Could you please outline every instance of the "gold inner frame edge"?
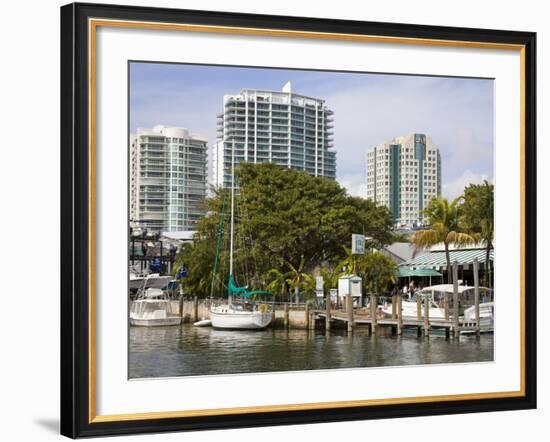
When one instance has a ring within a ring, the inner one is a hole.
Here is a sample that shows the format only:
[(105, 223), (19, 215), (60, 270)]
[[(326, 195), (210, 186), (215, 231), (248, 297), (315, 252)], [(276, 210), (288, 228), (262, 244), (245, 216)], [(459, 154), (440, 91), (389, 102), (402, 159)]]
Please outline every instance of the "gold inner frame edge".
[[(89, 399), (88, 421), (94, 423), (223, 415), (236, 415), (249, 413), (290, 411), (406, 404), (449, 401), (474, 400), (521, 397), (525, 395), (525, 191), (525, 130), (526, 126), (525, 115), (526, 101), (525, 78), (525, 45), (499, 43), (366, 35), (255, 28), (116, 20), (89, 18), (88, 22), (89, 48), (88, 60), (89, 112), (89, 228), (88, 236), (89, 242)], [(95, 244), (96, 182), (96, 32), (99, 26), (107, 27), (197, 32), (244, 35), (351, 41), (378, 43), (487, 49), (518, 51), (520, 55), (520, 205), (521, 213), (520, 246), (520, 389), (516, 391), (495, 392), (362, 400), (255, 406), (225, 408), (101, 415), (96, 414), (96, 322), (95, 302), (96, 286), (95, 282), (96, 266)]]

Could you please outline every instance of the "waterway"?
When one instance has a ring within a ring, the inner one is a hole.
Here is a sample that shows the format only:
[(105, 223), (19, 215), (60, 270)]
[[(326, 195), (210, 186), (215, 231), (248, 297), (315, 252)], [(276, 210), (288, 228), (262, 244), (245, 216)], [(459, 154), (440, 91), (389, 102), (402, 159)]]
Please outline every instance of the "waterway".
[(462, 336), (458, 339), (447, 339), (443, 336), (432, 335), (429, 339), (418, 338), (415, 332), (405, 332), (402, 337), (379, 337), (369, 336), (366, 328), (358, 328), (349, 336), (345, 330), (336, 329), (327, 334), (323, 331), (269, 329), (262, 331), (230, 331), (216, 330), (209, 327), (197, 328), (188, 323), (181, 326), (163, 327), (130, 327), (129, 338), (129, 377), (134, 378), (167, 377), (267, 372), (300, 370), (390, 366), (493, 361), (493, 334), (482, 334), (479, 340), (473, 335)]

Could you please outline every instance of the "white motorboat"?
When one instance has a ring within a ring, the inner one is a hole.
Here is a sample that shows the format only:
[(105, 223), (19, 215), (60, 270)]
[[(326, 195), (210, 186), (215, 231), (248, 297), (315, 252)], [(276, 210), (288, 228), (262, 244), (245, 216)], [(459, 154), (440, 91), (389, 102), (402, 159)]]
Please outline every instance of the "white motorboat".
[[(429, 317), (432, 319), (445, 319), (445, 314), (444, 301), (446, 295), (449, 302), (452, 303), (453, 291), (453, 284), (441, 284), (423, 288), (421, 291), (416, 293), (415, 297), (427, 298), (429, 301)], [(475, 323), (475, 306), (473, 305), (475, 288), (473, 286), (459, 285), (458, 292), (460, 303), (464, 308), (464, 317), (462, 318), (464, 322)], [(484, 287), (479, 287), (480, 297), (480, 315), (481, 321), (480, 326), (488, 330), (492, 331), (493, 312), (493, 302), (487, 302), (492, 298), (491, 291)], [(403, 318), (417, 318), (417, 311), (418, 307), (416, 301), (412, 301), (403, 299), (402, 304)], [(391, 316), (392, 312), (391, 304), (380, 307), (386, 316)], [(423, 301), (421, 307), (421, 317), (424, 318), (425, 305)], [(452, 317), (453, 311), (452, 307), (449, 312)]]
[[(234, 195), (235, 191), (234, 180), (235, 165), (234, 160), (234, 145), (232, 151), (231, 186), (231, 206), (230, 229), (230, 251), (229, 278), (227, 286), (228, 294), (228, 302), (221, 305), (212, 305), (210, 309), (210, 314), (211, 324), (213, 328), (233, 330), (255, 330), (264, 329), (271, 323), (273, 315), (273, 309), (269, 304), (265, 303), (256, 302), (255, 298), (263, 295), (267, 295), (271, 296), (271, 293), (263, 291), (248, 291), (248, 286), (240, 287), (236, 286), (233, 274), (234, 236)], [(223, 219), (225, 204), (225, 198), (224, 200), (218, 236), (218, 245), (216, 251), (211, 290), (211, 297), (212, 297), (221, 241), (221, 234), (223, 230)]]
[[(418, 307), (416, 302), (402, 300), (402, 304), (403, 318), (408, 318), (406, 317), (413, 318), (411, 317), (417, 318), (417, 313)], [(430, 299), (429, 318), (434, 319), (444, 319), (445, 315), (443, 307), (442, 309)], [(391, 305), (382, 307), (382, 311), (388, 316), (391, 316), (392, 312)], [(422, 303), (421, 308), (421, 317), (424, 318), (425, 307), (424, 303)]]
[[(480, 332), (485, 333), (494, 331), (494, 302), (486, 302), (484, 303), (480, 303), (479, 310)], [(476, 325), (476, 321), (475, 306), (471, 306), (464, 310), (463, 325), (467, 327), (472, 327)], [(470, 329), (460, 331), (462, 334), (475, 333), (476, 330)]]
[(173, 302), (164, 291), (158, 288), (147, 288), (148, 277), (146, 278), (139, 290), (136, 300), (132, 301), (130, 305), (130, 312), (129, 316), (130, 324), (134, 326), (168, 326), (181, 324), (181, 315), (177, 312)]

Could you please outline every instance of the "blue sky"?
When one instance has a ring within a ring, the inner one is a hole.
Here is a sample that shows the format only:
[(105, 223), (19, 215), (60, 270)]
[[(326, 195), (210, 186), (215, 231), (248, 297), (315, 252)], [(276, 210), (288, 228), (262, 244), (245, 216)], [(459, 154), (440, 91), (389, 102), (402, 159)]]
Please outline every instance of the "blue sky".
[(352, 195), (365, 195), (365, 161), (367, 149), (397, 136), (414, 132), (425, 133), (431, 136), (442, 156), (443, 195), (451, 198), (459, 195), (466, 184), (493, 178), (493, 80), (316, 71), (189, 65), (133, 62), (130, 66), (130, 129), (133, 133), (138, 127), (151, 127), (158, 124), (180, 126), (207, 137), (210, 146), (216, 141), (216, 115), (222, 111), (224, 94), (237, 94), (243, 88), (280, 90), (287, 81), (291, 81), (293, 92), (326, 100), (326, 105), (334, 111), (334, 136), (337, 155), (337, 179)]

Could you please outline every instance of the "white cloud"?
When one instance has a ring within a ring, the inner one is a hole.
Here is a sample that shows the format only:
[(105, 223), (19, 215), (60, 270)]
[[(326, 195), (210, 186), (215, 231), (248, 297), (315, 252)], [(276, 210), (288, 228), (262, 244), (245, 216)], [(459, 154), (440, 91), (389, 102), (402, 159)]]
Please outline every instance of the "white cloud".
[(442, 196), (450, 200), (451, 200), (463, 194), (464, 188), (470, 184), (481, 184), (485, 180), (492, 181), (492, 179), (486, 175), (480, 174), (475, 173), (468, 169), (464, 171), (462, 175), (458, 177), (454, 180), (448, 183), (443, 184), (442, 192)]
[(359, 86), (351, 85), (347, 88), (339, 88), (338, 92), (324, 95), (327, 105), (335, 112), (335, 145), (337, 153), (337, 170), (340, 181), (344, 181), (344, 177), (356, 176), (361, 182), (355, 181), (350, 186), (357, 187), (365, 178), (360, 172), (364, 171), (367, 149), (398, 136), (414, 132), (426, 133), (431, 136), (442, 155), (442, 178), (444, 183), (455, 181), (465, 169), (478, 174), (493, 175), (493, 135), (492, 90), (487, 83), (470, 80), (454, 80), (429, 77), (388, 77), (370, 84)]
[(366, 198), (367, 193), (366, 180), (365, 176), (360, 174), (354, 174), (352, 175), (346, 175), (338, 178), (337, 180), (341, 186), (345, 188), (349, 195), (362, 197)]
[(337, 179), (351, 194), (365, 196), (365, 170), (367, 149), (398, 136), (414, 132), (426, 133), (431, 136), (442, 155), (442, 178), (444, 186), (452, 195), (467, 172), (479, 176), (493, 176), (493, 83), (488, 80), (390, 75), (336, 74), (295, 71), (257, 70), (212, 68), (187, 76), (185, 66), (168, 65), (148, 66), (147, 70), (157, 69), (150, 77), (140, 77), (132, 91), (131, 127), (148, 127), (154, 124), (162, 124), (183, 126), (207, 136), (210, 148), (216, 139), (216, 114), (221, 111), (224, 93), (235, 93), (242, 87), (262, 87), (277, 90), (286, 80), (291, 79), (296, 93), (322, 98), (334, 112), (334, 131), (337, 160)]

